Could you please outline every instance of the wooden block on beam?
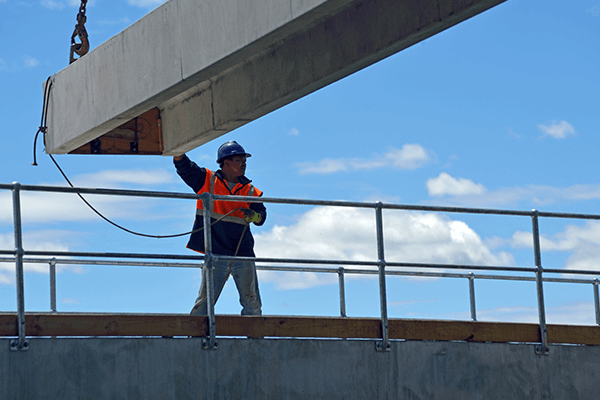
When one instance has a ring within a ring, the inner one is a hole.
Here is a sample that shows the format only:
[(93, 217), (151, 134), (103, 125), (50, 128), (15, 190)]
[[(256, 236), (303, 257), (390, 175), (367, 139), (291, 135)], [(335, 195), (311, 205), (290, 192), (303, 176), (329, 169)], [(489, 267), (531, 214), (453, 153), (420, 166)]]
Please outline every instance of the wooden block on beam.
[(121, 154), (158, 155), (162, 154), (162, 130), (160, 114), (160, 110), (156, 107), (148, 111), (84, 145), (68, 153), (71, 154)]
[[(70, 337), (95, 336), (208, 336), (208, 318), (184, 314), (171, 315), (137, 314), (78, 314), (56, 313), (26, 313), (26, 336), (66, 336)], [(374, 318), (305, 317), (277, 316), (254, 316), (216, 315), (216, 336), (243, 336), (256, 337), (381, 339), (381, 320)], [(514, 323), (458, 321), (390, 319), (389, 324), (389, 339), (446, 341), (540, 343), (539, 325)], [(556, 344), (600, 345), (600, 326), (548, 325), (548, 342)], [(17, 317), (15, 313), (0, 313), (0, 336), (17, 336)]]

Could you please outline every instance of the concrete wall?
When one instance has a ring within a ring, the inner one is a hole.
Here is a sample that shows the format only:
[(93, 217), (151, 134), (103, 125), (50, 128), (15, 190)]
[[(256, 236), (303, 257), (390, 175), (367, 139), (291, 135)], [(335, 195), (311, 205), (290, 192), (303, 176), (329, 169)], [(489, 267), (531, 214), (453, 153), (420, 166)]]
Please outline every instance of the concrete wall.
[(373, 341), (346, 340), (234, 339), (220, 339), (218, 350), (203, 350), (200, 338), (86, 338), (33, 338), (27, 351), (9, 351), (10, 339), (0, 339), (0, 398), (5, 399), (178, 399), (437, 399), (566, 399), (570, 400), (599, 398), (600, 346), (551, 346), (549, 356), (535, 355), (534, 345), (518, 344), (449, 342), (393, 341), (390, 352), (377, 352)]

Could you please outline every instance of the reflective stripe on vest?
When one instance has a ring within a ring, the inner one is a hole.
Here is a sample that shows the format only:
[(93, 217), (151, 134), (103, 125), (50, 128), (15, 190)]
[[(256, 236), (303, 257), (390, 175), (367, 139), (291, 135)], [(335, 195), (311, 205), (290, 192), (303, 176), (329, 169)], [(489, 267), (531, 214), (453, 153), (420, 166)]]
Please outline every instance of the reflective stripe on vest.
[[(234, 201), (212, 200), (210, 206), (211, 211), (210, 214), (211, 218), (244, 225), (247, 224), (243, 213), (236, 208), (249, 208), (250, 203), (238, 201)], [(203, 186), (197, 194), (208, 192), (211, 194), (224, 195), (229, 195), (230, 191), (226, 184), (217, 179), (216, 174), (206, 168), (206, 178)], [(250, 184), (242, 185), (239, 182), (234, 188), (234, 195), (258, 197), (263, 193)], [(203, 215), (203, 202), (199, 199), (197, 202), (197, 215)]]

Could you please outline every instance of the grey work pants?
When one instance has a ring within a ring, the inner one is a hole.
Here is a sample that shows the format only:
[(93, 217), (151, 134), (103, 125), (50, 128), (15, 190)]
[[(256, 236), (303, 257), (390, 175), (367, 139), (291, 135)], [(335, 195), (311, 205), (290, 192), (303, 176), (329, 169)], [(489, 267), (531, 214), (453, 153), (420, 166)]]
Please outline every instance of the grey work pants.
[[(239, 300), (242, 307), (241, 315), (261, 315), (261, 302), (255, 263), (252, 261), (237, 261), (232, 263), (231, 261), (213, 261), (213, 281), (215, 304), (228, 278), (230, 273), (233, 277), (239, 294)], [(207, 309), (206, 274), (209, 272), (203, 269), (203, 277), (198, 296), (191, 311), (191, 315), (208, 315)]]

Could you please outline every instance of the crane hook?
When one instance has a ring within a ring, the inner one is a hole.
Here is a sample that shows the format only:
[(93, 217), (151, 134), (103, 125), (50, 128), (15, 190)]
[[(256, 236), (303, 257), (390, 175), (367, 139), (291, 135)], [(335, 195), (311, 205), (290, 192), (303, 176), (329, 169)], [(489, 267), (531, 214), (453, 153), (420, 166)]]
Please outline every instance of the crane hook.
[[(87, 32), (85, 28), (85, 23), (87, 20), (86, 14), (85, 16), (87, 0), (82, 0), (76, 19), (77, 19), (77, 23), (75, 27), (74, 31), (71, 37), (71, 42), (70, 63), (72, 63), (78, 59), (73, 55), (76, 54), (80, 57), (88, 53), (90, 47)], [(79, 37), (80, 43), (75, 43), (75, 37)]]

